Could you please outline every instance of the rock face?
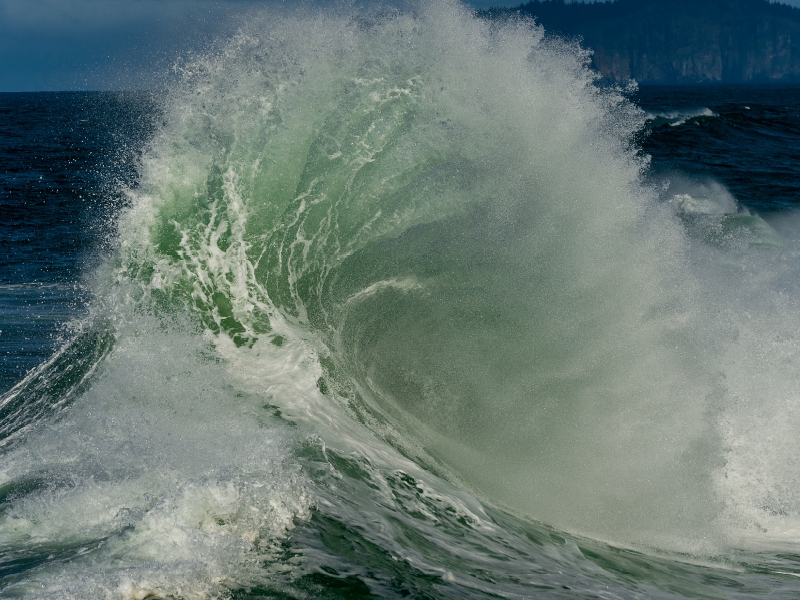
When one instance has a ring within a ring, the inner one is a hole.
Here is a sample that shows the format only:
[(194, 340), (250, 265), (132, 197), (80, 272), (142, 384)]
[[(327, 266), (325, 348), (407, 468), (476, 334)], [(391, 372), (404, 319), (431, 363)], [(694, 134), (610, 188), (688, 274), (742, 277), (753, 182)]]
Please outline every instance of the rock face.
[(520, 14), (533, 17), (550, 33), (572, 38), (582, 38), (582, 45), (593, 50), (593, 64), (603, 77), (618, 81), (633, 79), (641, 83), (666, 83), (800, 81), (800, 9), (761, 0), (620, 0), (605, 2), (565, 4), (563, 0), (536, 1), (511, 9), (492, 9), (487, 16), (502, 18)]

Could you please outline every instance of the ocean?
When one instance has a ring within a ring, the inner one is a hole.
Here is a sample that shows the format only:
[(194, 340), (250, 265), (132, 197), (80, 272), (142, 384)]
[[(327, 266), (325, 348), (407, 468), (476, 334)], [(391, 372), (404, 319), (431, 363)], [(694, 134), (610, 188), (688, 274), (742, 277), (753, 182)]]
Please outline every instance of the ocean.
[(159, 92), (0, 93), (0, 481), (0, 597), (53, 599), (462, 598), (792, 598), (800, 593), (800, 84), (604, 87), (587, 67), (588, 56), (577, 44), (550, 38), (528, 21), (486, 22), (451, 0), (435, 0), (405, 12), (394, 9), (265, 9), (234, 36), (181, 63), (173, 85)]

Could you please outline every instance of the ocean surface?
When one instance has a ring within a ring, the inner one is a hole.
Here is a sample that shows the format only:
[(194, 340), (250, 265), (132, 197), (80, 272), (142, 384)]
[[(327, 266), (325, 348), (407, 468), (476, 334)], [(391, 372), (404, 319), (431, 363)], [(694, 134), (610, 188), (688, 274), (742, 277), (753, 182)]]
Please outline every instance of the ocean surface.
[(158, 93), (0, 93), (0, 597), (56, 599), (457, 598), (793, 598), (800, 588), (800, 86), (599, 87), (580, 47), (547, 37), (528, 22), (483, 22), (454, 2), (435, 0), (410, 11), (265, 11), (233, 38), (186, 62), (172, 88)]

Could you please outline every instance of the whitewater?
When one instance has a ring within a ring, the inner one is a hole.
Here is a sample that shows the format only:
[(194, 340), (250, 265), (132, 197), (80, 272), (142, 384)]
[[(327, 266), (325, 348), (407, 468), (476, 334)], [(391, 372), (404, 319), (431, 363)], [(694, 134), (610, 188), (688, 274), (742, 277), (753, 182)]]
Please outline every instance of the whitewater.
[(232, 38), (176, 66), (178, 80), (164, 95), (157, 129), (142, 149), (135, 182), (122, 189), (128, 203), (107, 225), (109, 254), (86, 278), (92, 293), (86, 316), (71, 322), (68, 342), (0, 398), (0, 596), (10, 598), (101, 598), (508, 597), (784, 597), (798, 592), (800, 328), (800, 220), (791, 210), (767, 220), (741, 207), (721, 185), (655, 184), (636, 138), (650, 116), (627, 99), (634, 88), (600, 87), (579, 44), (552, 38), (530, 20), (488, 21), (452, 0), (437, 0), (403, 7), (263, 8)]

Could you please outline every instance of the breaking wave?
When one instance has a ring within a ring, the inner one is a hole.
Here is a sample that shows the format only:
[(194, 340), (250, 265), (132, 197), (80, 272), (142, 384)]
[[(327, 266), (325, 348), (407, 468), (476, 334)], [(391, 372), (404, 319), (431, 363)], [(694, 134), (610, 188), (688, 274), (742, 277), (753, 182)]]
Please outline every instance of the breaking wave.
[[(544, 564), (572, 564), (571, 585), (586, 590), (584, 562), (554, 529), (623, 546), (711, 559), (734, 548), (775, 547), (798, 539), (798, 312), (797, 232), (788, 216), (780, 226), (746, 213), (718, 189), (661, 192), (644, 182), (648, 163), (632, 141), (648, 119), (685, 120), (710, 114), (647, 116), (618, 89), (597, 87), (580, 47), (549, 38), (529, 21), (487, 22), (452, 1), (436, 1), (405, 11), (267, 11), (216, 51), (183, 65), (182, 81), (164, 100), (164, 123), (144, 152), (130, 205), (119, 217), (117, 250), (95, 277), (95, 302), (77, 337), (1, 400), (3, 459), (0, 469), (0, 546), (7, 593), (37, 597), (221, 597), (259, 586), (290, 588), (321, 564), (324, 556), (352, 552), (332, 543), (287, 551), (310, 530), (370, 548), (381, 569), (408, 568), (405, 580), (480, 592), (494, 589), (474, 566), (524, 549)], [(512, 577), (497, 586), (531, 589)], [(470, 538), (484, 548), (462, 549)]]

